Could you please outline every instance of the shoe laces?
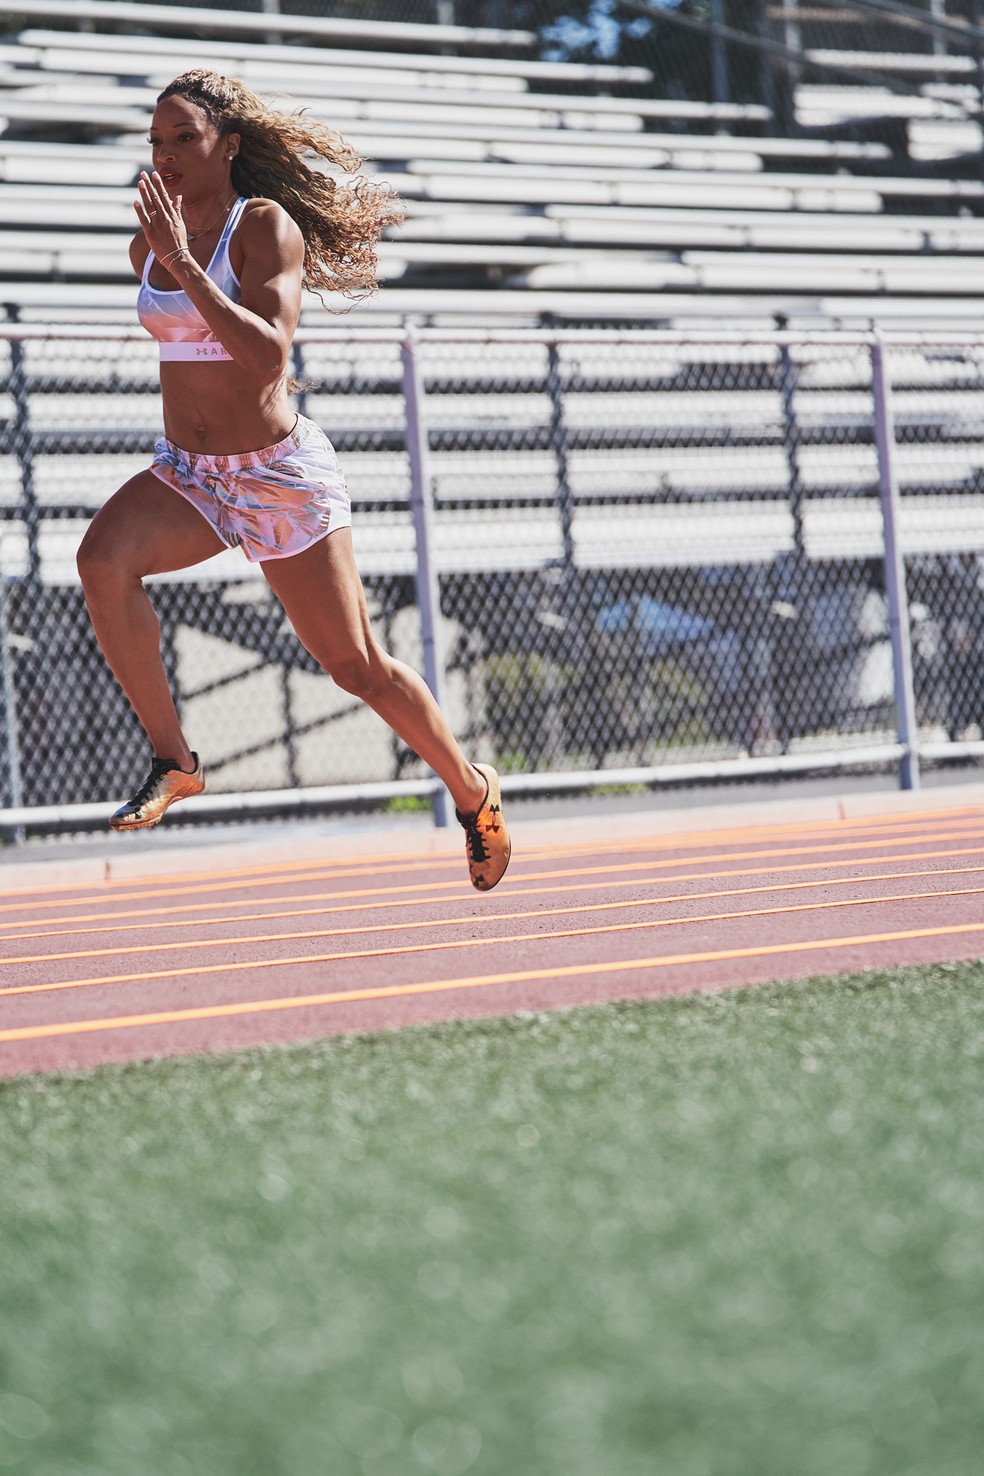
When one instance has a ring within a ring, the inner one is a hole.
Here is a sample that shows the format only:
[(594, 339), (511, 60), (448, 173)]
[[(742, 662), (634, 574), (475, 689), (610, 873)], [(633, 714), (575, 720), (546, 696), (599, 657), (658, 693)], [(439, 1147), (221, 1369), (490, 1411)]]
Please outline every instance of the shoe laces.
[(175, 767), (173, 761), (165, 758), (154, 758), (149, 776), (143, 785), (131, 801), (131, 805), (138, 807), (151, 797), (158, 783), (166, 773)]
[(478, 814), (463, 823), (466, 833), (466, 841), (472, 861), (480, 863), (486, 861), (488, 856), (483, 835), (478, 823), (479, 816)]

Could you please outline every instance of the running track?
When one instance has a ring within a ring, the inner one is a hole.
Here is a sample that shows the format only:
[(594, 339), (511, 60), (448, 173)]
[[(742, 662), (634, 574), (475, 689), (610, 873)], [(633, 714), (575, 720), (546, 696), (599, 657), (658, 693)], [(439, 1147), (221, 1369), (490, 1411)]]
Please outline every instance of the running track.
[(906, 963), (979, 958), (984, 952), (984, 830), (980, 809), (967, 807), (775, 823), (682, 834), (609, 838), (604, 819), (583, 822), (577, 840), (542, 842), (544, 830), (516, 828), (513, 865), (497, 891), (482, 897), (468, 887), (456, 833), (440, 852), (344, 857), (276, 859), (264, 865), (207, 870), (207, 852), (184, 873), (52, 886), (19, 886), (0, 893), (0, 1075), (284, 1041), (431, 1021), (618, 999), (633, 999)]

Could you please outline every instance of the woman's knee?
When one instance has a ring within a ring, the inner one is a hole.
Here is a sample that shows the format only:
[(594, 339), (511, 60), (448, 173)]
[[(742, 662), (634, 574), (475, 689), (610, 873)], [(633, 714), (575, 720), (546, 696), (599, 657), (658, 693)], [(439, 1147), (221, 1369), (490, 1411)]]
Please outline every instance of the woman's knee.
[(322, 660), (323, 667), (339, 687), (351, 694), (364, 700), (371, 698), (385, 680), (384, 660), (382, 652), (370, 645), (342, 652), (334, 652), (326, 659)]
[(111, 530), (102, 528), (96, 523), (92, 523), (84, 536), (76, 555), (76, 564), (83, 587), (90, 593), (111, 586), (139, 582), (142, 573), (132, 567), (133, 561), (128, 552), (125, 541), (114, 537)]
[(111, 563), (111, 552), (109, 541), (101, 536), (91, 524), (80, 544), (76, 558), (77, 568), (84, 587), (98, 583)]

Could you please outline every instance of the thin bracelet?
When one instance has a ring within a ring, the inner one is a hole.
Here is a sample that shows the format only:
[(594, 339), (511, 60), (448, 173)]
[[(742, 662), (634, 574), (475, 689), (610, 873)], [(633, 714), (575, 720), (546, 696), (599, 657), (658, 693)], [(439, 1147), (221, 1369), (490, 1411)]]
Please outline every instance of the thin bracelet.
[(177, 256), (188, 254), (188, 248), (179, 248), (159, 259), (161, 264), (166, 267), (170, 261), (171, 261)]

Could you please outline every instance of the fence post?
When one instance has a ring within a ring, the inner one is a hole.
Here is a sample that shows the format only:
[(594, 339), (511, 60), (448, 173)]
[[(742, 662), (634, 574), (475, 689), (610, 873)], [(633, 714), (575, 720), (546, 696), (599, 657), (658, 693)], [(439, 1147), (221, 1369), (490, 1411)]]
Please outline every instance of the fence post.
[[(281, 7), (280, 0), (260, 0), (260, 9), (262, 13), (276, 16), (281, 13)], [(265, 44), (273, 46), (282, 44), (284, 39), (282, 31), (272, 29), (265, 32), (263, 39)]]
[(564, 399), (560, 352), (556, 340), (552, 339), (548, 342), (547, 391), (550, 404), (550, 444), (556, 466), (557, 482), (557, 497), (561, 528), (563, 567), (569, 578), (574, 566), (573, 512), (574, 508), (569, 478), (568, 439), (564, 410)]
[[(560, 608), (541, 609), (539, 619), (556, 619), (560, 621), (555, 658), (546, 664), (548, 741), (555, 763), (566, 750), (567, 736), (562, 689), (556, 663), (570, 658), (575, 648), (580, 647), (594, 674), (599, 672), (591, 647), (591, 614), (585, 608), (585, 591), (576, 569), (574, 527), (575, 504), (570, 479), (570, 442), (566, 420), (563, 366), (560, 348), (554, 336), (547, 341), (547, 391), (550, 407), (549, 440), (555, 466), (557, 507), (559, 516), (562, 552), (559, 562), (550, 562), (540, 573), (545, 585), (545, 602)], [(556, 324), (552, 315), (544, 314), (543, 323), (552, 335)], [(553, 585), (553, 597), (547, 594)]]
[[(780, 385), (783, 413), (783, 443), (788, 475), (788, 495), (793, 528), (793, 543), (798, 582), (797, 601), (801, 600), (803, 576), (807, 561), (804, 521), (804, 489), (799, 457), (801, 436), (796, 413), (796, 395), (798, 387), (798, 374), (789, 345), (783, 341), (779, 350), (780, 372)], [(780, 326), (785, 328), (785, 321), (780, 319)]]
[(724, 103), (730, 100), (730, 95), (726, 44), (720, 32), (725, 20), (723, 0), (710, 0), (710, 13), (712, 24), (710, 39), (710, 61), (713, 102)]
[(295, 396), (298, 413), (303, 416), (307, 416), (307, 406), (308, 394), (311, 387), (307, 381), (305, 362), (303, 349), (300, 343), (296, 342), (292, 345), (292, 375), (298, 382), (300, 387), (295, 391)]
[[(769, 116), (765, 126), (766, 136), (775, 136), (779, 132), (776, 102), (776, 86), (772, 60), (764, 46), (759, 46), (757, 50), (759, 85), (759, 101), (768, 111)], [(755, 0), (754, 10), (755, 32), (760, 41), (768, 41), (769, 37), (770, 23), (767, 0)]]
[(889, 377), (886, 371), (883, 346), (876, 335), (871, 344), (872, 387), (874, 406), (874, 424), (879, 473), (879, 493), (883, 523), (885, 580), (893, 661), (893, 673), (898, 739), (903, 749), (900, 765), (900, 788), (918, 789), (920, 784), (917, 725), (913, 683), (911, 641), (904, 563), (900, 546), (898, 522), (899, 496), (894, 467), (895, 430)]
[[(406, 428), (406, 444), (410, 468), (410, 498), (416, 546), (416, 586), (420, 616), (425, 680), (439, 706), (444, 710), (444, 655), (442, 647), (439, 581), (433, 558), (432, 524), (433, 500), (427, 431), (423, 414), (424, 393), (413, 326), (407, 323), (401, 347)], [(433, 802), (434, 823), (438, 827), (448, 826), (448, 796), (443, 784), (439, 783)]]
[[(56, 690), (52, 675), (52, 617), (42, 575), (41, 540), (42, 516), (36, 493), (35, 476), (36, 441), (31, 418), (30, 389), (24, 343), (16, 336), (10, 340), (10, 394), (14, 413), (8, 447), (18, 463), (20, 486), (18, 518), (23, 523), (28, 561), (24, 576), (5, 580), (3, 621), (5, 653), (4, 700), (8, 731), (8, 744), (16, 745), (6, 774), (9, 781), (23, 795), (23, 773), (20, 761), (21, 750), (30, 753), (40, 737), (37, 715), (28, 710), (21, 719), (18, 708), (18, 693), (9, 648), (15, 625), (17, 635), (25, 638), (33, 647), (31, 682), (34, 691), (50, 696)], [(17, 312), (8, 306), (8, 321), (17, 322)]]
[(12, 449), (18, 461), (21, 485), (20, 512), (24, 522), (28, 556), (27, 577), (32, 597), (37, 599), (39, 609), (44, 607), (41, 579), (40, 534), (40, 513), (35, 492), (34, 475), (35, 440), (31, 426), (29, 394), (23, 343), (15, 338), (10, 341), (11, 362), (10, 377), (10, 388), (14, 411), (14, 429)]
[[(787, 622), (781, 636), (776, 632), (771, 640), (773, 658), (781, 657), (787, 672), (795, 670), (797, 676), (773, 681), (775, 727), (783, 752), (787, 752), (794, 735), (808, 722), (809, 698), (804, 677), (809, 668), (810, 652), (809, 590), (817, 571), (809, 566), (805, 526), (805, 490), (800, 457), (802, 437), (797, 415), (798, 369), (789, 343), (785, 340), (779, 344), (779, 383), (783, 420), (783, 447), (787, 470), (788, 501), (792, 526), (792, 550), (788, 557), (784, 554), (775, 559), (775, 569), (786, 586), (786, 597), (793, 605), (793, 618)], [(777, 319), (780, 330), (786, 330), (786, 318)]]
[[(7, 617), (7, 577), (0, 567), (0, 714), (0, 749), (2, 753), (2, 772), (0, 776), (0, 795), (5, 806), (20, 807), (24, 799), (21, 779), (19, 729), (9, 625)], [(18, 829), (15, 839), (23, 839), (23, 832)]]

